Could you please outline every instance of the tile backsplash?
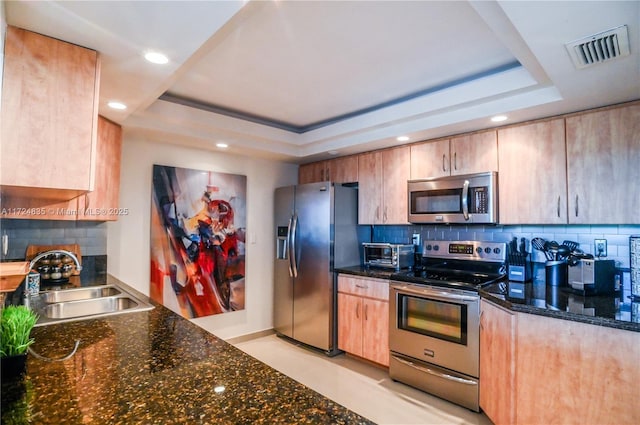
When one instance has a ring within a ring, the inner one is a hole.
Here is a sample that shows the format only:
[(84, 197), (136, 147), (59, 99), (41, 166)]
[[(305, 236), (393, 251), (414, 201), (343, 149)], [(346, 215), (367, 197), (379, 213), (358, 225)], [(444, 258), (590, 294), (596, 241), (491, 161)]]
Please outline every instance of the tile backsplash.
[(98, 222), (42, 220), (2, 219), (0, 223), (0, 233), (8, 235), (8, 251), (6, 256), (0, 251), (1, 260), (11, 260), (24, 259), (27, 245), (79, 244), (83, 256), (99, 256), (107, 254), (107, 222)]
[(525, 237), (528, 241), (528, 251), (533, 253), (532, 259), (536, 262), (544, 262), (545, 258), (542, 252), (531, 249), (530, 242), (532, 238), (538, 237), (559, 242), (566, 240), (577, 241), (584, 252), (594, 254), (594, 239), (607, 239), (607, 259), (615, 260), (617, 268), (623, 269), (625, 284), (628, 284), (629, 278), (628, 270), (630, 266), (629, 239), (630, 235), (640, 235), (640, 225), (515, 225), (511, 226), (469, 225), (394, 225), (392, 226), (363, 226), (371, 228), (371, 237), (373, 242), (411, 243), (413, 233), (419, 233), (422, 241), (429, 239), (440, 240), (467, 240), (509, 242), (514, 237), (520, 238)]

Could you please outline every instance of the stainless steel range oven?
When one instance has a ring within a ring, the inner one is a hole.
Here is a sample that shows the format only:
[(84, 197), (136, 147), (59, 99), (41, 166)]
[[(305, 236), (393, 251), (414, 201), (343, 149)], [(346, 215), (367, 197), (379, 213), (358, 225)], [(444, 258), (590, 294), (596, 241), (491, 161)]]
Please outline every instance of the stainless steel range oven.
[(405, 383), (475, 411), (479, 411), (479, 312), (480, 299), (477, 288), (505, 278), (505, 243), (474, 242), (424, 241), (423, 265), (410, 272), (392, 274), (390, 288), (390, 330), (389, 334), (390, 360), (389, 372), (392, 379)]

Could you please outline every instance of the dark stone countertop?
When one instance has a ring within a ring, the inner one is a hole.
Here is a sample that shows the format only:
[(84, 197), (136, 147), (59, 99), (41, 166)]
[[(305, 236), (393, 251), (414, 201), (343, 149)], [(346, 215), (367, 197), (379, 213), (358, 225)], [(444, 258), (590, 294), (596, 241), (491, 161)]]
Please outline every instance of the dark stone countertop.
[[(371, 422), (268, 366), (171, 311), (153, 302), (154, 310), (33, 328), (35, 342), (32, 347), (37, 354), (52, 358), (61, 358), (71, 352), (77, 339), (81, 341), (76, 354), (65, 361), (44, 361), (29, 353), (27, 363), (27, 373), (22, 381), (2, 381), (2, 423), (75, 424), (258, 424), (262, 423), (313, 424), (367, 424)], [(109, 276), (108, 283), (118, 283), (144, 300), (149, 298)]]
[[(479, 290), (480, 295), (484, 298), (512, 311), (540, 315), (565, 320), (576, 321), (594, 325), (610, 327), (629, 331), (640, 332), (640, 301), (631, 300), (627, 293), (620, 292), (608, 295), (586, 295), (569, 287), (559, 287), (546, 285), (544, 274), (544, 264), (535, 264), (532, 281), (524, 283), (507, 281), (493, 284)], [(362, 266), (349, 267), (336, 269), (336, 272), (383, 279), (393, 279), (394, 271), (382, 269), (367, 268)]]

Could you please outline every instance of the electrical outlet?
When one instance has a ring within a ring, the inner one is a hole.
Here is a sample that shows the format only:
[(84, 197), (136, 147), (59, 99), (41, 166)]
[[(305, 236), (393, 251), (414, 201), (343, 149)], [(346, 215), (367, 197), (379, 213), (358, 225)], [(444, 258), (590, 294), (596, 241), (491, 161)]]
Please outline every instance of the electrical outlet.
[(594, 242), (595, 247), (594, 252), (594, 256), (597, 257), (606, 257), (607, 255), (607, 240), (605, 239), (595, 239)]
[(412, 241), (413, 245), (418, 246), (419, 248), (420, 244), (420, 234), (416, 233), (415, 232), (412, 236)]

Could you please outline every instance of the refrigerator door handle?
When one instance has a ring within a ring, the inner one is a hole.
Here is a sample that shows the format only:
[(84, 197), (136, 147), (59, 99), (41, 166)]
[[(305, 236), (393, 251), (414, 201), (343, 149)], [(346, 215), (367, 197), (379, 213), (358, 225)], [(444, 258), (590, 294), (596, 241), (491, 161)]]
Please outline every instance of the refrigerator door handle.
[(290, 272), (292, 277), (298, 277), (298, 271), (296, 253), (296, 242), (298, 218), (297, 214), (293, 214), (292, 221), (290, 233), (290, 245), (289, 243), (290, 251)]
[(291, 256), (292, 251), (291, 250), (291, 240), (292, 226), (293, 216), (289, 218), (289, 219), (287, 231), (287, 235), (285, 247), (286, 252), (286, 256), (288, 260), (288, 266), (289, 276), (293, 278), (293, 270)]

